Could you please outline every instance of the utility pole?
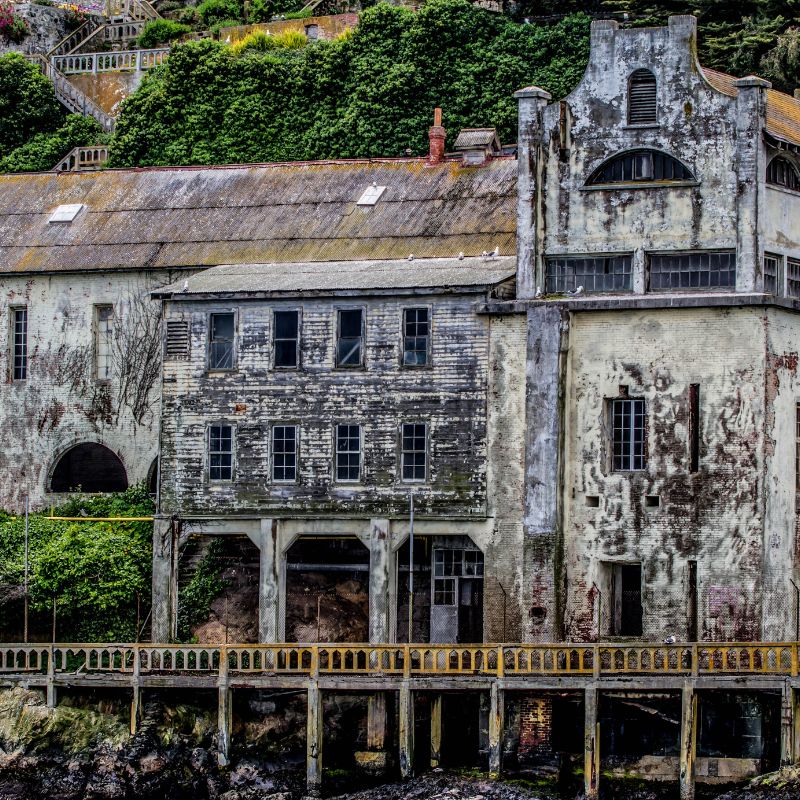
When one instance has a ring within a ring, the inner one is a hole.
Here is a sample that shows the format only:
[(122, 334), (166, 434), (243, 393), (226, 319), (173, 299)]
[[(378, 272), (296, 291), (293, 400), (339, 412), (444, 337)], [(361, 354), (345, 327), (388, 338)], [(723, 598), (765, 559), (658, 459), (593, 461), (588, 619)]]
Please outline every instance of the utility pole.
[(409, 585), (408, 583), (409, 595), (408, 626), (408, 644), (412, 642), (413, 609), (414, 595), (413, 567), (414, 555), (414, 496), (412, 490), (409, 494), (410, 500), (410, 529), (409, 552)]
[(28, 616), (29, 612), (28, 605), (29, 560), (29, 496), (26, 492), (25, 497), (25, 514), (24, 537), (24, 627), (23, 640), (27, 645), (29, 636), (28, 625)]

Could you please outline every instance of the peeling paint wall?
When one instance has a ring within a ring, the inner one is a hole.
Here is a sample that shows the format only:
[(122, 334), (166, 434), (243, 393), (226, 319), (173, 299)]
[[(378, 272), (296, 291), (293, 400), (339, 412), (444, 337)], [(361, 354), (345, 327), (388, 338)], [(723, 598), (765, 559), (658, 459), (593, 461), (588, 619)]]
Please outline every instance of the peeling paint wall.
[(144, 74), (143, 72), (129, 71), (131, 72), (113, 72), (72, 74), (67, 76), (67, 80), (85, 94), (104, 111), (109, 114), (116, 116), (121, 102), (133, 93), (140, 84)]

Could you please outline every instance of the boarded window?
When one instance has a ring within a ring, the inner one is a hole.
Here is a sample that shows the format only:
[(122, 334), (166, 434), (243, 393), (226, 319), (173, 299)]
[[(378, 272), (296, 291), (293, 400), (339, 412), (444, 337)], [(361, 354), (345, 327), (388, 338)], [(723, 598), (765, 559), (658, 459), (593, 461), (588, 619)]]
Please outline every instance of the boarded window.
[(650, 290), (681, 290), (735, 288), (736, 282), (736, 254), (732, 250), (722, 252), (704, 252), (676, 254), (655, 254), (650, 256)]
[(645, 69), (639, 69), (632, 73), (629, 80), (628, 111), (628, 124), (635, 125), (657, 123), (657, 88), (656, 79), (653, 73)]
[(587, 186), (623, 183), (668, 183), (694, 181), (694, 176), (688, 168), (674, 157), (656, 150), (635, 150), (622, 153), (601, 164), (592, 174), (587, 182)]
[(645, 401), (641, 399), (626, 399), (612, 400), (612, 408), (613, 470), (618, 471), (628, 471), (643, 470), (645, 466)]
[(778, 156), (772, 159), (767, 166), (766, 183), (779, 186), (795, 191), (800, 191), (800, 178), (797, 170), (794, 165), (785, 157)]
[(299, 359), (299, 313), (296, 309), (287, 311), (275, 311), (274, 316), (274, 366), (278, 368), (297, 368)]
[(221, 424), (210, 426), (208, 443), (209, 457), (209, 476), (210, 480), (231, 481), (233, 476), (233, 426)]
[(336, 480), (342, 482), (358, 482), (360, 478), (361, 452), (361, 426), (353, 424), (338, 424), (336, 428)]
[(406, 423), (402, 425), (401, 466), (402, 480), (409, 482), (424, 482), (427, 477), (427, 425), (423, 423)]
[(404, 344), (403, 365), (408, 366), (424, 366), (428, 364), (429, 360), (430, 332), (430, 313), (428, 308), (413, 308), (404, 310)]
[(188, 360), (190, 348), (189, 325), (188, 321), (184, 320), (167, 320), (166, 325), (165, 358), (171, 360)]
[(216, 370), (233, 369), (234, 361), (235, 314), (231, 313), (217, 313), (210, 316), (209, 344), (209, 369)]
[(764, 292), (770, 294), (777, 295), (782, 293), (782, 279), (781, 270), (782, 260), (780, 256), (768, 254), (765, 254), (763, 263), (764, 273)]
[(792, 298), (800, 299), (800, 261), (792, 259), (787, 259), (787, 263), (786, 268), (787, 272), (786, 277), (787, 295)]
[(344, 367), (357, 367), (363, 364), (364, 315), (362, 309), (349, 309), (338, 311), (337, 366)]
[(79, 491), (92, 493), (125, 491), (128, 487), (128, 481), (126, 471), (120, 459), (112, 450), (98, 443), (82, 443), (73, 447), (62, 455), (55, 467), (51, 480), (51, 491), (56, 492), (72, 492)]
[(627, 254), (616, 256), (568, 256), (548, 258), (546, 262), (545, 288), (547, 293), (573, 291), (579, 287), (588, 292), (630, 291), (632, 287), (632, 255)]
[(107, 380), (111, 378), (112, 364), (113, 320), (113, 306), (95, 306), (95, 357), (96, 377), (100, 380)]
[(297, 426), (291, 425), (275, 425), (272, 430), (272, 480), (278, 482), (295, 482), (297, 475)]
[(28, 350), (28, 313), (26, 307), (13, 309), (12, 316), (12, 362), (13, 380), (26, 380), (27, 376)]

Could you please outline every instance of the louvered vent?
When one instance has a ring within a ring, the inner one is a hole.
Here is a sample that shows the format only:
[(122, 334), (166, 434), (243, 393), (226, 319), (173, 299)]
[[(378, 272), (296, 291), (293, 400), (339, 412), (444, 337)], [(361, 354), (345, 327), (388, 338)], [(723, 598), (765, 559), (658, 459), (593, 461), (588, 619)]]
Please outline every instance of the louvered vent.
[(178, 360), (188, 360), (190, 347), (189, 332), (189, 323), (185, 320), (168, 320), (166, 323), (166, 333), (165, 356), (167, 359)]
[(633, 125), (657, 123), (656, 82), (655, 76), (650, 71), (642, 69), (636, 71), (631, 75), (629, 83), (628, 114), (628, 123)]

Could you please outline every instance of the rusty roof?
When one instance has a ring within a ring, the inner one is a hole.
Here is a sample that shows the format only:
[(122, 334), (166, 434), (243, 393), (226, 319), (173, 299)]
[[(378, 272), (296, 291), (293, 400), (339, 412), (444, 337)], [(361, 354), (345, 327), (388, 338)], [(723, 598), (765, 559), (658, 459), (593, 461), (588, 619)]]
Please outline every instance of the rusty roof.
[[(188, 268), (229, 264), (284, 263), (402, 259), (412, 253), (419, 258), (474, 256), (499, 249), (500, 255), (515, 255), (516, 161), (500, 157), (480, 168), (463, 167), (458, 158), (431, 167), (422, 159), (384, 159), (213, 167), (156, 168), (74, 173), (0, 176), (0, 272), (32, 272)], [(47, 223), (56, 206), (82, 203), (85, 207), (72, 223)], [(357, 200), (371, 184), (387, 187), (375, 206), (357, 206)]]
[(154, 296), (162, 297), (166, 296), (189, 297), (195, 295), (222, 294), (243, 294), (252, 295), (307, 292), (365, 291), (376, 290), (484, 288), (511, 279), (516, 275), (516, 258), (511, 256), (490, 256), (420, 259), (351, 261), (345, 262), (225, 265), (202, 271), (155, 291)]
[[(777, 138), (800, 146), (800, 101), (789, 95), (773, 89), (767, 89), (766, 128), (769, 133)], [(739, 92), (734, 83), (739, 79), (725, 73), (703, 67), (702, 72), (713, 88), (722, 93), (735, 98)]]

